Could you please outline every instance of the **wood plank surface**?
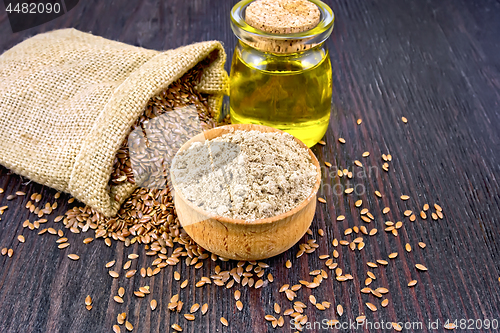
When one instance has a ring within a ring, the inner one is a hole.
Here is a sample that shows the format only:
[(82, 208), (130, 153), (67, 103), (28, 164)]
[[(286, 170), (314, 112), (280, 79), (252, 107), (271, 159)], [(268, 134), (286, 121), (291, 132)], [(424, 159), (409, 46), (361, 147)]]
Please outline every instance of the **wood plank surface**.
[[(286, 316), (284, 328), (273, 329), (263, 316), (273, 313), (273, 303), (280, 303), (282, 312), (293, 304), (278, 290), (283, 284), (312, 279), (310, 271), (325, 268), (329, 277), (316, 289), (301, 288), (296, 299), (307, 304), (306, 314), (310, 323), (332, 318), (346, 324), (363, 314), (369, 322), (423, 323), (404, 330), (410, 332), (444, 331), (443, 324), (449, 320), (469, 326), (473, 320), (482, 320), (483, 327), (474, 332), (493, 332), (484, 328), (485, 319), (500, 321), (500, 136), (500, 2), (494, 0), (366, 1), (327, 1), (336, 14), (335, 30), (328, 42), (333, 69), (333, 108), (325, 146), (316, 145), (313, 150), (321, 163), (331, 162), (332, 168), (323, 168), (323, 185), (319, 193), (327, 202), (318, 204), (311, 235), (306, 235), (301, 242), (316, 238), (319, 247), (315, 252), (296, 259), (298, 244), (282, 255), (266, 260), (275, 281), (260, 289), (236, 286), (230, 289), (213, 285), (195, 289), (194, 282), (213, 273), (217, 264), (224, 270), (234, 268), (237, 263), (206, 260), (199, 271), (182, 264), (162, 269), (158, 275), (150, 278), (112, 279), (103, 264), (114, 259), (120, 268), (130, 253), (141, 254), (134, 266), (145, 267), (152, 264), (141, 245), (126, 246), (116, 241), (108, 248), (101, 239), (86, 245), (81, 241), (93, 233), (73, 234), (64, 229), (71, 245), (64, 250), (57, 249), (56, 237), (23, 228), (23, 221), (35, 217), (24, 207), (34, 191), (43, 195), (41, 203), (54, 202), (55, 191), (10, 173), (5, 167), (0, 169), (0, 206), (8, 206), (0, 219), (0, 247), (13, 248), (13, 257), (0, 256), (0, 332), (111, 332), (119, 313), (126, 312), (135, 332), (168, 332), (176, 322), (187, 332), (294, 332)], [(236, 39), (230, 29), (229, 12), (235, 1), (197, 0), (179, 1), (90, 1), (81, 1), (73, 10), (51, 22), (19, 33), (12, 34), (4, 7), (0, 4), (0, 53), (35, 34), (65, 27), (72, 27), (104, 37), (147, 48), (164, 50), (199, 41), (216, 39), (222, 41), (228, 54), (228, 69)], [(344, 236), (345, 229), (363, 225), (379, 229), (375, 236), (364, 236), (365, 248), (360, 252), (338, 245), (338, 266), (353, 276), (353, 281), (339, 282), (318, 256), (333, 253), (333, 238), (353, 240), (353, 235)], [(429, 217), (411, 222), (402, 213), (409, 208), (418, 214), (425, 203), (437, 203), (443, 208), (444, 218), (436, 221)], [(370, 288), (387, 287), (389, 305), (382, 309), (379, 298), (361, 293), (368, 269), (377, 275)], [(186, 321), (183, 316), (194, 303), (208, 303), (209, 311), (204, 317), (198, 312), (195, 321)], [(169, 298), (177, 292), (185, 304), (181, 314), (167, 310)], [(374, 222), (364, 223), (355, 203), (360, 198), (374, 216)], [(383, 230), (385, 221), (403, 221), (397, 237)], [(324, 311), (317, 310), (308, 300), (310, 294), (333, 305)], [(130, 292), (145, 284), (151, 287), (152, 295), (140, 300)], [(62, 195), (53, 218), (76, 204), (66, 204), (70, 196)], [(191, 282), (185, 290), (172, 278), (175, 270)], [(381, 332), (386, 330), (365, 325), (356, 329), (348, 328), (340, 331)], [(241, 289), (244, 310), (236, 310), (233, 292)], [(120, 286), (128, 290), (121, 305), (112, 300)], [(337, 177), (336, 168), (354, 170), (354, 179)], [(389, 172), (383, 171), (381, 155), (391, 153)], [(370, 269), (366, 264), (379, 259), (390, 261), (388, 265)], [(84, 299), (89, 294), (93, 299), (92, 311), (85, 310)], [(158, 300), (158, 307), (154, 312), (149, 309), (150, 298)], [(28, 195), (6, 200), (15, 191), (24, 191)], [(347, 195), (336, 192), (355, 185), (354, 193)], [(415, 269), (417, 262), (426, 265), (428, 272), (420, 272)], [(345, 310), (340, 318), (334, 309), (340, 303)], [(371, 312), (365, 302), (375, 303), (379, 311)], [(63, 229), (52, 217), (46, 225)], [(66, 257), (71, 253), (79, 254), (81, 260), (73, 261)], [(223, 315), (230, 323), (226, 328), (218, 321)], [(394, 261), (387, 257), (392, 251), (400, 253)], [(410, 289), (406, 284), (415, 278), (417, 285)], [(23, 234), (27, 242), (21, 244), (16, 237)], [(355, 159), (364, 163), (363, 169), (354, 165)], [(317, 326), (303, 332), (322, 332)], [(285, 268), (286, 260), (292, 260), (292, 269)], [(412, 252), (405, 252), (405, 243), (411, 244)], [(399, 199), (402, 194), (411, 196), (406, 202)], [(382, 214), (383, 207), (390, 207), (390, 213)], [(419, 248), (418, 242), (426, 242), (426, 249)], [(437, 320), (438, 329), (427, 326)], [(366, 159), (360, 155), (366, 151), (371, 153)], [(374, 195), (375, 190), (381, 191), (381, 199)], [(338, 215), (345, 215), (346, 219), (338, 222)], [(318, 236), (318, 229), (324, 230), (325, 236)]]

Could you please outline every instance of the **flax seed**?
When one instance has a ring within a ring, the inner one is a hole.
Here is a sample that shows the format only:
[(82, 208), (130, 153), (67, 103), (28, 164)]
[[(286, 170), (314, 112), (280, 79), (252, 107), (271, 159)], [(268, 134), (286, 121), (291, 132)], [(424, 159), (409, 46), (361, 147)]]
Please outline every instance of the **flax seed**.
[(108, 272), (110, 276), (114, 278), (118, 278), (119, 276), (120, 275), (116, 272), (114, 271), (110, 271)]
[(426, 266), (425, 268), (425, 266), (420, 264), (416, 264), (415, 266), (418, 270), (422, 271), (426, 271), (428, 270)]
[(406, 243), (405, 248), (407, 252), (411, 252), (412, 249), (410, 244), (408, 243)]
[(157, 306), (157, 302), (154, 298), (152, 301), (151, 299), (150, 306), (150, 307), (153, 312), (156, 308)]

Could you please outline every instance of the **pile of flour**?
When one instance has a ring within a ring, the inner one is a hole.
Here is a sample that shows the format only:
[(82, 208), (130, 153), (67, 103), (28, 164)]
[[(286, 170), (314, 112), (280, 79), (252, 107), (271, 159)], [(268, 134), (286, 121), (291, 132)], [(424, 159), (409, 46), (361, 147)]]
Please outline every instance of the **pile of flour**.
[(288, 211), (297, 206), (310, 195), (316, 180), (317, 171), (306, 149), (300, 147), (290, 134), (256, 132), (236, 130), (214, 139), (193, 143), (189, 148), (175, 156), (172, 165), (173, 182), (186, 199), (207, 212), (226, 217), (250, 221), (275, 216)]

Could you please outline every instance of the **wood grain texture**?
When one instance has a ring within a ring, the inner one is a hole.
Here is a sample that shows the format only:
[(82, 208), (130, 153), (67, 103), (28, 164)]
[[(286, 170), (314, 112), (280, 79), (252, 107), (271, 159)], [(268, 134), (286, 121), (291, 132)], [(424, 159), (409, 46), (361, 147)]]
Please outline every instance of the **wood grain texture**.
[[(355, 159), (362, 161), (370, 175), (354, 175), (357, 193), (339, 196), (332, 191), (347, 185), (347, 179), (324, 173), (322, 191), (328, 204), (318, 204), (312, 227), (313, 236), (321, 246), (314, 254), (296, 259), (297, 246), (279, 256), (266, 260), (275, 283), (261, 289), (236, 288), (242, 290), (243, 312), (236, 309), (231, 289), (213, 287), (180, 289), (179, 282), (173, 280), (173, 271), (177, 270), (192, 283), (212, 274), (217, 264), (223, 269), (234, 267), (235, 263), (206, 261), (200, 270), (184, 266), (168, 267), (152, 278), (112, 279), (103, 265), (112, 259), (121, 267), (130, 252), (141, 254), (132, 267), (150, 266), (151, 260), (137, 244), (128, 249), (118, 242), (108, 248), (101, 240), (85, 245), (81, 242), (87, 235), (66, 233), (71, 246), (63, 250), (56, 249), (55, 236), (22, 229), (23, 220), (35, 218), (24, 208), (28, 198), (24, 196), (7, 202), (6, 196), (18, 190), (43, 193), (43, 202), (52, 201), (55, 191), (24, 180), (1, 168), (0, 185), (5, 191), (0, 197), (0, 206), (9, 205), (0, 220), (0, 247), (14, 248), (14, 257), (0, 256), (0, 332), (110, 332), (118, 313), (126, 311), (135, 332), (167, 332), (173, 323), (180, 323), (185, 332), (274, 332), (273, 328), (263, 318), (277, 301), (284, 310), (291, 304), (278, 289), (281, 285), (308, 278), (308, 271), (325, 267), (318, 254), (332, 254), (332, 238), (353, 240), (352, 236), (343, 236), (344, 229), (355, 225), (379, 228), (377, 235), (365, 238), (366, 248), (360, 252), (339, 247), (338, 265), (355, 280), (341, 283), (332, 279), (332, 275), (316, 289), (301, 288), (298, 299), (305, 302), (310, 294), (344, 307), (343, 323), (365, 313), (370, 321), (423, 322), (425, 328), (407, 330), (428, 333), (427, 322), (440, 319), (440, 332), (446, 319), (500, 319), (500, 188), (498, 180), (500, 168), (500, 44), (497, 37), (500, 26), (500, 2), (492, 0), (451, 0), (418, 2), (390, 0), (370, 1), (328, 1), (336, 15), (335, 29), (328, 43), (334, 72), (332, 118), (325, 139), (327, 145), (312, 148), (320, 162), (329, 161), (336, 167), (352, 167)], [(198, 41), (216, 39), (223, 41), (230, 59), (236, 40), (229, 27), (229, 11), (235, 1), (89, 1), (80, 2), (71, 12), (47, 24), (15, 34), (11, 33), (3, 6), (0, 4), (0, 53), (36, 33), (64, 27), (71, 27), (135, 45), (162, 50)], [(167, 309), (169, 298), (178, 292), (185, 303), (183, 314), (194, 303), (209, 303), (209, 312), (192, 322)], [(420, 210), (423, 204), (435, 202), (444, 208), (444, 220), (434, 221), (429, 218), (411, 222), (401, 214), (405, 209)], [(377, 298), (360, 293), (368, 269), (378, 276), (370, 287), (384, 286), (390, 290), (388, 308), (381, 309)], [(153, 313), (149, 309), (149, 299), (139, 300), (130, 293), (147, 282), (159, 306)], [(367, 224), (359, 219), (359, 209), (353, 205), (359, 197), (375, 216), (375, 221)], [(306, 310), (310, 322), (336, 318), (333, 307), (325, 311)], [(405, 222), (397, 238), (381, 230), (385, 220)], [(364, 263), (386, 258), (392, 251), (400, 254), (385, 267), (370, 269)], [(393, 155), (388, 173), (381, 171), (381, 153)], [(127, 289), (123, 304), (117, 304), (112, 299), (121, 285)], [(85, 311), (84, 300), (89, 293), (93, 299), (93, 310)], [(67, 209), (66, 197), (59, 200), (58, 215)], [(424, 273), (415, 271), (415, 263), (423, 263), (430, 270)], [(380, 309), (373, 313), (363, 304), (370, 301)], [(73, 262), (65, 256), (76, 252), (82, 259)], [(229, 320), (229, 327), (223, 327), (218, 319), (223, 316)], [(408, 241), (414, 250), (407, 254), (403, 248)], [(424, 251), (416, 246), (419, 240), (428, 244)], [(406, 286), (412, 278), (419, 282), (411, 289)], [(19, 244), (17, 234), (23, 234), (27, 242)], [(385, 206), (392, 208), (386, 216), (380, 213)], [(288, 258), (294, 263), (291, 269), (284, 268)], [(399, 200), (401, 194), (410, 195), (408, 202)], [(316, 236), (319, 228), (325, 229), (325, 237)], [(347, 216), (343, 222), (335, 221), (339, 214)], [(384, 195), (378, 199), (373, 193), (377, 189)], [(286, 327), (279, 331), (291, 332), (287, 318)], [(370, 151), (370, 157), (361, 158), (363, 151)], [(363, 328), (358, 331), (375, 332), (380, 330)], [(346, 144), (339, 144), (338, 137), (346, 138)], [(401, 121), (402, 115), (409, 119), (407, 125)]]

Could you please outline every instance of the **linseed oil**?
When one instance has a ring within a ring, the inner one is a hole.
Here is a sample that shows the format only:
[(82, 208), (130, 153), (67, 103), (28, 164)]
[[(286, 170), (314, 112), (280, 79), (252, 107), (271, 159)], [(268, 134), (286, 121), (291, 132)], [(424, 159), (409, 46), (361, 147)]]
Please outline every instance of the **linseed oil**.
[(319, 45), (305, 52), (286, 54), (273, 54), (258, 51), (240, 41), (235, 50), (231, 70), (230, 93), (230, 114), (232, 123), (249, 123), (270, 126), (287, 132), (298, 138), (309, 147), (317, 143), (324, 135), (328, 126), (330, 117), (332, 90), (332, 80), (331, 63), (327, 49)]

